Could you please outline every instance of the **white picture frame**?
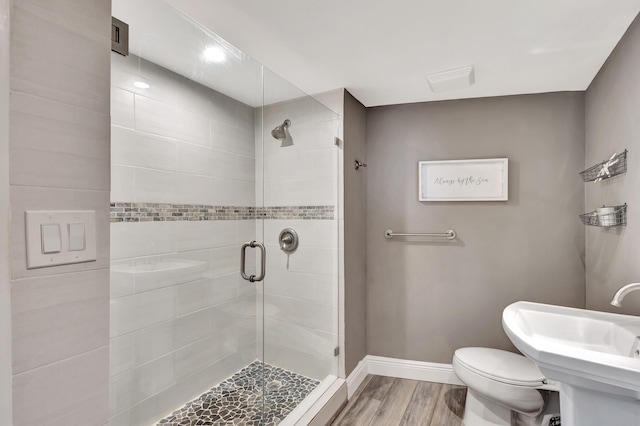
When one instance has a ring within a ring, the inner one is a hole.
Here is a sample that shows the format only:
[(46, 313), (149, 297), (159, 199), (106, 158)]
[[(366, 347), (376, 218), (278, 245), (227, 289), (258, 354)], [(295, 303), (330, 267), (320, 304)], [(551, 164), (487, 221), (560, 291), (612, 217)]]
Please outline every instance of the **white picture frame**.
[(494, 158), (492, 159), (452, 160), (442, 161), (422, 161), (418, 162), (419, 174), (419, 190), (418, 197), (419, 201), (508, 201), (508, 158)]

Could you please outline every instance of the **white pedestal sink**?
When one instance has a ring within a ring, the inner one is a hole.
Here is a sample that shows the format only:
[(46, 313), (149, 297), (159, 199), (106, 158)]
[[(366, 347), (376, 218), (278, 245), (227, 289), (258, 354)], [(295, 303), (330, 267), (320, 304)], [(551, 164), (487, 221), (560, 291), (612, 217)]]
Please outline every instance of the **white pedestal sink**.
[(604, 425), (631, 426), (640, 426), (640, 317), (593, 311), (527, 302), (517, 302), (508, 306), (503, 313), (503, 328), (516, 347), (539, 366), (545, 376), (560, 383), (561, 422), (563, 426), (600, 426)]

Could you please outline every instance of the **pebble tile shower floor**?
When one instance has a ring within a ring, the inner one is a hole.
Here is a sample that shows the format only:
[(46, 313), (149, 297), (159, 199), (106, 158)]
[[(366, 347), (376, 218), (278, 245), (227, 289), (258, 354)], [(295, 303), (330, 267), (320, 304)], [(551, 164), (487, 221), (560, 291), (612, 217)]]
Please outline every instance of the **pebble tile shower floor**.
[[(255, 361), (231, 377), (158, 422), (160, 426), (232, 425), (255, 426), (270, 426), (279, 424), (320, 382), (274, 366)], [(263, 412), (263, 382), (266, 389), (264, 399), (264, 415)], [(264, 383), (262, 378), (263, 374), (264, 368)]]

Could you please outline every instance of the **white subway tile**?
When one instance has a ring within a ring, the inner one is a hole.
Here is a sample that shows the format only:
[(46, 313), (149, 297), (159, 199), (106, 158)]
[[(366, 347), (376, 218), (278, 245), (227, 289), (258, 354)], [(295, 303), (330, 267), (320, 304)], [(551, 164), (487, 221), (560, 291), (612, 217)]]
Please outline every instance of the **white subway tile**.
[(53, 13), (60, 18), (73, 23), (77, 26), (81, 27), (85, 30), (93, 31), (105, 37), (111, 37), (111, 20), (109, 19), (111, 15), (111, 9), (109, 3), (101, 0), (90, 0), (79, 3), (74, 0), (59, 0), (55, 2), (48, 0), (31, 0), (31, 2)]
[(336, 123), (332, 121), (315, 122), (298, 126), (297, 131), (294, 138), (294, 142), (300, 151), (311, 151), (329, 149), (336, 149), (335, 144), (335, 137), (338, 136), (338, 131)]
[(37, 97), (13, 92), (11, 98), (10, 150), (12, 165), (10, 169), (12, 185), (22, 185), (99, 190), (109, 190), (109, 119), (108, 115)]
[(184, 173), (191, 173), (214, 177), (236, 180), (254, 181), (255, 177), (255, 159), (252, 157), (245, 156), (191, 144), (182, 143), (178, 145), (177, 154), (177, 170)]
[[(127, 410), (122, 411), (117, 414), (111, 415), (109, 419), (109, 423), (104, 426), (132, 426), (130, 419), (131, 415), (131, 411), (135, 410), (135, 406), (133, 409)], [(113, 383), (110, 386), (110, 394), (114, 393)], [(110, 402), (114, 399), (110, 396)]]
[(208, 310), (203, 310), (137, 331), (127, 336), (133, 336), (134, 340), (134, 346), (132, 352), (135, 366), (139, 366), (152, 360), (168, 354), (174, 351), (204, 338), (208, 336), (211, 332), (211, 314)]
[(237, 127), (216, 121), (211, 121), (211, 144), (213, 148), (238, 154), (251, 157), (255, 157), (255, 140), (253, 127)]
[(88, 426), (109, 426), (109, 423), (103, 424), (105, 417), (101, 416), (97, 413), (103, 412), (108, 413), (108, 401), (100, 398), (107, 398), (109, 393), (105, 393), (105, 397), (99, 396), (92, 399), (81, 405), (75, 407), (59, 417), (50, 420), (47, 424), (49, 426), (87, 425)]
[(214, 163), (212, 171), (212, 176), (214, 177), (237, 180), (253, 182), (255, 181), (255, 159), (253, 158), (225, 152), (219, 150), (214, 157)]
[(234, 242), (237, 244), (241, 244), (248, 241), (257, 240), (256, 225), (256, 220), (240, 220), (236, 221), (237, 227), (236, 241)]
[(212, 199), (211, 188), (212, 183), (209, 177), (191, 174), (177, 173), (176, 176), (175, 188), (176, 192), (172, 195), (173, 202), (179, 204), (206, 204), (210, 205), (216, 201)]
[[(108, 375), (109, 353), (108, 346), (93, 351), (13, 376), (13, 413), (15, 426), (77, 424), (101, 426), (108, 421)], [(90, 407), (92, 411), (90, 421), (85, 424), (86, 412), (83, 408)]]
[(176, 170), (176, 141), (116, 126), (112, 126), (111, 131), (111, 164), (127, 165), (148, 168), (172, 171)]
[(161, 289), (115, 299), (111, 300), (111, 311), (110, 326), (111, 337), (115, 337), (163, 322), (175, 318), (176, 314), (176, 303), (177, 293), (174, 287)]
[(338, 292), (337, 277), (308, 274), (283, 270), (268, 268), (264, 286), (265, 292), (269, 294), (312, 301), (326, 305), (338, 306)]
[(173, 354), (169, 354), (137, 367), (126, 374), (131, 374), (133, 379), (132, 381), (133, 391), (132, 389), (133, 404), (138, 403), (154, 395), (175, 383), (174, 365)]
[[(280, 124), (287, 118), (292, 121), (291, 131), (295, 126), (297, 127), (313, 123), (314, 115), (315, 101), (307, 97), (300, 91), (300, 97), (289, 101), (267, 106), (264, 109), (264, 122), (266, 128), (271, 129)], [(265, 75), (265, 86), (268, 88), (269, 80)], [(274, 77), (279, 80), (281, 77)]]
[(320, 178), (275, 182), (271, 181), (265, 183), (264, 203), (268, 206), (293, 205), (335, 205), (337, 200), (337, 182), (335, 177), (330, 178)]
[(114, 260), (176, 252), (176, 222), (135, 222), (127, 223), (119, 222), (117, 223), (111, 223), (111, 258)]
[(310, 275), (309, 280), (313, 283), (314, 289), (314, 296), (313, 300), (319, 303), (326, 305), (338, 306), (339, 302), (339, 281), (338, 276), (332, 276)]
[[(110, 419), (110, 426), (127, 426), (150, 425), (155, 425), (157, 421), (171, 413), (169, 412), (163, 412), (159, 403), (160, 393), (133, 406), (129, 409), (113, 414), (114, 407), (112, 402), (112, 416)], [(129, 394), (129, 399), (124, 399), (120, 402), (122, 407), (130, 406), (125, 403), (125, 401), (130, 401), (133, 399)], [(112, 381), (112, 394), (113, 392), (114, 384)], [(173, 409), (180, 408), (177, 404)]]
[(135, 202), (160, 203), (176, 203), (177, 195), (181, 189), (178, 183), (176, 172), (140, 168), (136, 168), (135, 177)]
[(111, 202), (130, 202), (135, 200), (135, 167), (126, 166), (112, 165), (111, 168)]
[(283, 149), (281, 152), (269, 157), (265, 158), (264, 171), (264, 175), (265, 181), (276, 181), (293, 180), (332, 177), (337, 176), (337, 163), (338, 161), (336, 149), (329, 149), (309, 151), (290, 150), (288, 151)]
[(231, 220), (218, 220), (214, 221), (181, 221), (176, 223), (177, 241), (177, 250), (181, 252), (186, 251), (228, 246), (236, 244), (237, 225), (237, 221)]
[[(110, 49), (110, 38), (72, 25), (50, 12), (35, 5), (31, 2), (14, 2), (11, 19), (11, 90), (27, 93), (103, 113), (109, 115)], [(73, 43), (62, 42), (73, 39)]]
[(190, 143), (185, 143), (179, 142), (177, 145), (176, 157), (177, 155), (177, 171), (184, 173), (197, 174), (211, 177), (213, 174), (213, 169), (215, 165), (214, 155), (215, 155), (220, 151), (214, 150), (207, 146), (201, 146)]
[(212, 204), (216, 205), (237, 206), (256, 206), (255, 182), (216, 178), (212, 178)]
[[(155, 96), (149, 96), (150, 91), (158, 86), (153, 80), (153, 76), (141, 71), (141, 64), (143, 60), (137, 55), (130, 53), (127, 57), (113, 52), (111, 54), (111, 80), (112, 88), (116, 88), (130, 92), (135, 95), (138, 94), (153, 98)], [(148, 89), (139, 88), (133, 84), (138, 81), (143, 81), (150, 84), (155, 83)], [(113, 12), (116, 12), (115, 7)]]
[(210, 129), (209, 120), (204, 117), (173, 106), (168, 104), (163, 103), (137, 95), (135, 97), (135, 107), (136, 129), (157, 135), (171, 138), (206, 146), (210, 146), (209, 137)]
[(205, 310), (210, 315), (211, 327), (211, 332), (213, 333), (221, 331), (249, 318), (253, 318), (255, 324), (255, 296), (243, 296), (242, 298), (230, 300), (230, 301), (218, 304)]
[(333, 332), (337, 331), (337, 307), (320, 304), (315, 302), (292, 298), (265, 294), (264, 297), (264, 303), (265, 317), (294, 324), (305, 327), (322, 331)]
[(177, 379), (180, 380), (196, 372), (205, 368), (219, 360), (235, 352), (238, 348), (238, 342), (239, 340), (236, 334), (239, 330), (235, 327), (231, 327), (202, 340), (182, 348), (175, 352), (175, 362), (174, 369)]
[[(134, 102), (134, 95), (132, 92), (118, 88), (114, 86), (111, 86), (111, 124), (131, 129), (134, 129), (135, 125)], [(116, 54), (114, 55), (121, 56)]]
[(135, 294), (135, 274), (131, 272), (135, 271), (135, 264), (134, 260), (124, 260), (122, 261), (115, 261), (111, 262), (110, 273), (110, 299)]
[(326, 248), (336, 248), (338, 244), (337, 240), (338, 224), (336, 220), (314, 220), (273, 219), (264, 221), (264, 234), (265, 242), (272, 243), (278, 241), (278, 237), (281, 231), (286, 228), (293, 228), (299, 236), (300, 246)]
[[(131, 370), (129, 370), (119, 375), (111, 377), (109, 380), (109, 416), (120, 417), (122, 416), (113, 416), (117, 413), (125, 409), (134, 405), (134, 389), (133, 374)], [(118, 425), (121, 421), (114, 422)]]
[(184, 283), (200, 279), (205, 276), (209, 276), (209, 263), (208, 254), (201, 251), (177, 255), (178, 254), (147, 257), (135, 260), (133, 268), (122, 269), (121, 271), (134, 275), (135, 279), (135, 292), (140, 293), (165, 287), (174, 286)]
[(110, 352), (110, 378), (121, 374), (134, 368), (134, 334), (127, 334), (115, 338), (111, 338), (109, 346)]
[(267, 341), (264, 346), (266, 363), (280, 367), (317, 380), (323, 380), (329, 374), (335, 375), (337, 371), (337, 363), (338, 357), (333, 357), (333, 353), (329, 356), (316, 356), (270, 344)]
[(328, 358), (333, 355), (334, 349), (338, 345), (337, 334), (312, 329), (295, 324), (281, 321), (266, 317), (264, 325), (265, 332), (264, 337), (265, 341), (271, 345), (281, 347), (311, 355), (315, 357), (324, 357)]
[(272, 254), (269, 260), (269, 267), (275, 269), (318, 275), (335, 277), (337, 274), (338, 256), (337, 249), (324, 248), (301, 245), (295, 252), (288, 255), (280, 250), (279, 246), (268, 244), (266, 247), (268, 252)]
[(240, 253), (240, 246), (216, 248), (210, 251), (211, 255), (211, 272), (213, 276), (218, 276), (233, 273), (239, 273)]
[(211, 102), (210, 116), (213, 120), (234, 126), (238, 126), (239, 123), (238, 116), (240, 109), (244, 115), (246, 112), (246, 106), (231, 98), (219, 92), (213, 91), (207, 94)]
[(78, 189), (99, 190), (109, 190), (109, 169), (104, 160), (90, 159), (74, 154), (69, 154), (58, 152), (18, 147), (14, 145), (10, 150), (11, 160), (11, 185), (33, 186)]
[(12, 338), (14, 374), (58, 361), (108, 345), (108, 304), (109, 296), (108, 281), (109, 269), (18, 280), (12, 282), (12, 315), (13, 331)]
[(183, 315), (188, 314), (203, 309), (234, 299), (237, 295), (237, 276), (233, 274), (218, 277), (205, 279), (183, 284), (178, 287), (177, 315)]
[[(239, 273), (236, 276), (238, 283), (238, 297), (241, 298), (248, 295), (256, 295), (256, 289), (255, 284), (243, 279)], [(255, 270), (250, 272), (255, 274)]]
[(256, 325), (254, 317), (249, 317), (238, 323), (235, 327), (234, 337), (238, 338), (237, 339), (237, 343), (239, 347), (243, 347), (247, 346), (256, 341)]

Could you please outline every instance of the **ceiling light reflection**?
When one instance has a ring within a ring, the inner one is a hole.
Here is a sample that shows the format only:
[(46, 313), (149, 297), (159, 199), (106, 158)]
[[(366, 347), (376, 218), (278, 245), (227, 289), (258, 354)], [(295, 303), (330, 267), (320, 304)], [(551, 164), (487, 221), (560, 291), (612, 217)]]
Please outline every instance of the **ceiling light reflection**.
[(221, 47), (217, 46), (209, 46), (202, 52), (202, 59), (209, 63), (221, 63), (226, 61), (227, 56), (225, 52)]

